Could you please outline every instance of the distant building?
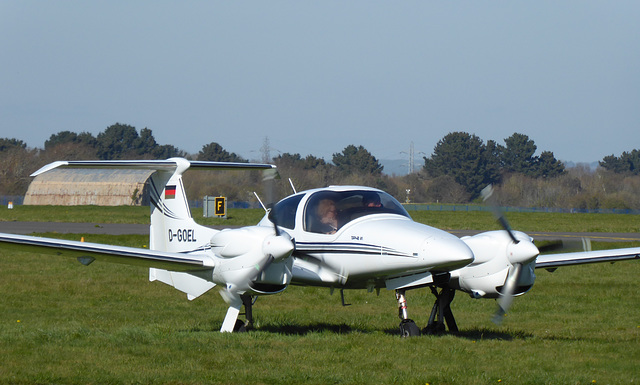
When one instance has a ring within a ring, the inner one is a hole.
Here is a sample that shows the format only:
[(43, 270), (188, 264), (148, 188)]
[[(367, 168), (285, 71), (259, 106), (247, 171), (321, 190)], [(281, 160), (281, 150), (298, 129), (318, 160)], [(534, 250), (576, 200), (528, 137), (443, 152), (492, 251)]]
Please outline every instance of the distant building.
[(101, 206), (140, 205), (149, 205), (149, 196), (147, 181), (155, 170), (92, 169), (55, 169), (48, 172), (38, 175), (30, 184), (24, 199), (24, 205), (96, 205)]

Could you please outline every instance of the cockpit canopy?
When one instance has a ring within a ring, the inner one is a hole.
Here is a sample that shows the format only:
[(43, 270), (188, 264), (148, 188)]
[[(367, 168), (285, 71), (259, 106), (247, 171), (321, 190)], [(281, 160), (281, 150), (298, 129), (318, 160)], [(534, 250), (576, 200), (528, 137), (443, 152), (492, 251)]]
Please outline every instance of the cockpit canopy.
[[(319, 190), (315, 192), (298, 194), (287, 198), (277, 203), (269, 216), (270, 221), (275, 221), (281, 227), (292, 229), (296, 228), (296, 218), (299, 210), (303, 210), (301, 223), (304, 231), (320, 233), (325, 233), (326, 229), (320, 222), (321, 215), (328, 210), (334, 210), (337, 218), (337, 229), (354, 220), (361, 217), (374, 214), (395, 214), (410, 218), (409, 214), (397, 200), (390, 195), (380, 190), (363, 190), (357, 189), (344, 191), (326, 190)], [(300, 204), (307, 195), (308, 197), (304, 203)]]

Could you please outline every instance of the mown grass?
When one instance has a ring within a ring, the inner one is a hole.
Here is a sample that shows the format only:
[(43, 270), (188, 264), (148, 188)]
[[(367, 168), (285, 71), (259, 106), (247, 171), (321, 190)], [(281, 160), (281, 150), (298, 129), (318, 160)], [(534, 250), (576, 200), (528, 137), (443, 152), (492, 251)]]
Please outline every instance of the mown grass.
[[(23, 253), (10, 254), (0, 251), (0, 383), (22, 384), (43, 383), (83, 384), (89, 383), (260, 384), (304, 383), (309, 384), (624, 384), (640, 382), (640, 303), (638, 278), (640, 266), (636, 261), (562, 268), (553, 273), (539, 270), (536, 284), (529, 294), (517, 298), (502, 327), (489, 322), (496, 303), (489, 300), (474, 300), (460, 293), (452, 305), (461, 334), (402, 339), (397, 332), (397, 308), (393, 292), (383, 290), (379, 296), (363, 291), (346, 291), (346, 299), (352, 306), (343, 307), (338, 293), (330, 297), (328, 289), (291, 287), (281, 294), (260, 298), (254, 307), (256, 330), (243, 334), (218, 334), (227, 307), (215, 289), (192, 302), (185, 295), (166, 285), (148, 282), (146, 269), (97, 262), (87, 267), (69, 259)], [(47, 235), (74, 239), (84, 236), (87, 241), (142, 247), (149, 242), (144, 235), (114, 236), (84, 234)], [(410, 316), (424, 326), (433, 300), (425, 288), (408, 292)], [(611, 244), (594, 244), (600, 248)], [(623, 248), (632, 244), (615, 244)]]
[[(640, 218), (636, 215), (614, 214), (524, 213), (507, 213), (509, 221), (514, 229), (528, 232), (532, 231), (569, 232), (640, 232)], [(16, 206), (11, 210), (0, 206), (0, 221), (34, 221), (112, 223), (149, 223), (149, 207), (127, 206), (108, 207), (92, 206)], [(447, 230), (496, 230), (501, 228), (491, 213), (476, 211), (467, 212), (421, 211), (410, 211), (411, 216), (416, 221)], [(206, 225), (229, 226), (243, 226), (256, 224), (264, 215), (264, 209), (228, 209), (228, 219), (212, 218), (203, 218), (201, 209), (196, 208), (191, 210), (193, 218), (199, 223)]]

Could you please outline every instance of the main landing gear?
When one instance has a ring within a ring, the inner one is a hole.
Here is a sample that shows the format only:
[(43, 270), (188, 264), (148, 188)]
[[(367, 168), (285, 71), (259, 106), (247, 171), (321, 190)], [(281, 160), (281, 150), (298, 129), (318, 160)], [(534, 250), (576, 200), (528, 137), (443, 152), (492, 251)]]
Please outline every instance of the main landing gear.
[[(441, 288), (439, 293), (436, 287), (431, 286), (430, 289), (435, 296), (436, 300), (432, 308), (427, 326), (422, 331), (422, 333), (432, 335), (435, 334), (441, 334), (445, 332), (447, 325), (451, 333), (458, 333), (458, 328), (451, 310), (450, 305), (454, 298), (456, 290), (448, 288)], [(421, 332), (413, 320), (408, 318), (407, 305), (405, 290), (396, 290), (396, 297), (398, 302), (400, 323), (400, 330), (402, 337), (420, 336)]]
[(255, 302), (257, 298), (254, 298), (249, 295), (241, 295), (242, 302), (245, 309), (245, 314), (246, 320), (244, 323), (241, 319), (237, 319), (234, 327), (233, 332), (245, 332), (253, 328), (253, 322), (252, 307)]

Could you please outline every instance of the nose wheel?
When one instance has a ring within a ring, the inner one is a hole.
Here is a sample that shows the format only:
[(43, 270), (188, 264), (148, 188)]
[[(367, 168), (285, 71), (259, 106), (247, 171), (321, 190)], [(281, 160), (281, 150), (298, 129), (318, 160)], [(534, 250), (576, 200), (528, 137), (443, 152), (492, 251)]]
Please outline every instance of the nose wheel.
[(396, 297), (398, 302), (399, 312), (399, 317), (401, 320), (399, 327), (400, 327), (400, 332), (402, 337), (409, 337), (420, 336), (421, 333), (420, 330), (413, 320), (409, 319), (407, 309), (407, 303), (405, 294), (405, 290), (396, 290)]

